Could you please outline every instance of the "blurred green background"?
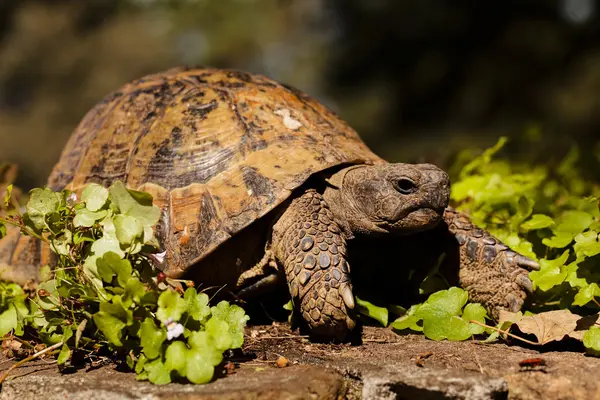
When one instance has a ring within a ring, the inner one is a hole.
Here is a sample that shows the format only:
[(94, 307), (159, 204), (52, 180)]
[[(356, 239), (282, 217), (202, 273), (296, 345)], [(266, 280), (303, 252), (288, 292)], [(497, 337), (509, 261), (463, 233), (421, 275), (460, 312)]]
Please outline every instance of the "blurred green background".
[(492, 145), (501, 134), (513, 138), (509, 153), (550, 162), (561, 158), (573, 142), (582, 146), (591, 170), (596, 171), (600, 120), (600, 18), (596, 0), (507, 0), (501, 1), (377, 0), (0, 0), (0, 160), (18, 163), (20, 170), (19, 184), (26, 188), (43, 184), (71, 132), (88, 109), (105, 95), (129, 80), (180, 64), (197, 64), (240, 69), (261, 73), (293, 85), (321, 100), (355, 128), (376, 152), (391, 161), (432, 161), (446, 167), (457, 150)]

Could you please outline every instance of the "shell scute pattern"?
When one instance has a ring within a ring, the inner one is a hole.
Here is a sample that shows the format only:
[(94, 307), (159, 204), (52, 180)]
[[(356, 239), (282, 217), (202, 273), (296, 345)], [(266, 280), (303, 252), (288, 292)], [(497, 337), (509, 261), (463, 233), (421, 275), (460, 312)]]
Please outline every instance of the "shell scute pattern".
[[(66, 187), (79, 191), (86, 183), (95, 182), (108, 186), (117, 179), (124, 181), (129, 187), (150, 192), (163, 215), (160, 225), (160, 239), (167, 252), (167, 275), (178, 276), (188, 267), (200, 260), (233, 235), (267, 213), (283, 201), (313, 173), (344, 163), (378, 163), (383, 161), (369, 150), (354, 131), (324, 106), (298, 90), (282, 85), (266, 77), (241, 72), (209, 69), (174, 69), (145, 77), (126, 85), (96, 105), (84, 118), (69, 140), (60, 160), (49, 179), (49, 186), (57, 190)], [(324, 215), (306, 230), (331, 246), (320, 227), (327, 231), (329, 216)]]

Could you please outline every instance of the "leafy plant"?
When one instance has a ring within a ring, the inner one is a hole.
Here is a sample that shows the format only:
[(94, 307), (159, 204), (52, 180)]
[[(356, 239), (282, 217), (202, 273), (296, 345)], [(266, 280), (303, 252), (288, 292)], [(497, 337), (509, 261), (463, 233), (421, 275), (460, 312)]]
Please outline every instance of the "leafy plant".
[(122, 182), (116, 182), (108, 189), (96, 184), (90, 184), (83, 190), (80, 201), (70, 191), (55, 192), (47, 188), (31, 190), (24, 214), (0, 217), (0, 235), (10, 234), (5, 227), (12, 225), (24, 234), (40, 240), (50, 247), (57, 259), (56, 268), (43, 267), (41, 281), (35, 290), (26, 291), (15, 283), (0, 282), (0, 335), (12, 332), (19, 337), (28, 334), (48, 346), (62, 344), (56, 351), (58, 364), (63, 366), (72, 362), (77, 356), (91, 362), (104, 357), (107, 353), (136, 371), (138, 379), (146, 379), (161, 385), (176, 379), (186, 379), (194, 383), (205, 383), (213, 378), (215, 367), (222, 362), (224, 350), (242, 347), (243, 330), (248, 318), (240, 307), (223, 301), (211, 307), (208, 296), (192, 287), (184, 288), (181, 281), (167, 279), (152, 266), (152, 257), (160, 257), (157, 241), (152, 228), (158, 221), (161, 211), (152, 204), (152, 197), (145, 193), (128, 190)]
[(423, 332), (426, 337), (435, 340), (447, 339), (453, 341), (463, 341), (474, 335), (483, 333), (485, 328), (470, 322), (474, 320), (483, 324), (487, 315), (486, 310), (478, 303), (467, 303), (468, 297), (466, 291), (456, 287), (452, 287), (447, 290), (442, 290), (430, 295), (426, 302), (413, 306), (402, 316), (394, 321), (391, 325), (394, 330), (401, 331), (407, 329)]
[[(453, 206), (470, 214), (475, 224), (489, 231), (514, 250), (539, 261), (542, 268), (529, 274), (535, 289), (531, 311), (540, 313), (539, 323), (544, 321), (553, 326), (558, 324), (567, 332), (566, 326), (575, 329), (574, 322), (582, 317), (571, 314), (568, 309), (585, 315), (598, 313), (600, 305), (596, 299), (600, 294), (600, 214), (599, 205), (600, 189), (597, 184), (586, 181), (577, 167), (579, 153), (577, 148), (573, 147), (561, 163), (555, 166), (522, 164), (494, 158), (507, 142), (504, 137), (497, 144), (462, 166), (452, 188), (451, 199)], [(597, 334), (597, 327), (592, 327), (585, 336), (584, 344), (588, 347), (595, 346), (593, 350), (600, 350), (599, 341), (592, 340)], [(412, 308), (406, 315), (392, 324), (403, 328), (416, 318), (418, 314)], [(524, 333), (533, 333), (521, 319), (517, 324)], [(502, 320), (499, 326), (506, 330), (515, 320), (508, 324)], [(565, 310), (566, 313), (552, 314), (553, 310)], [(556, 319), (559, 314), (562, 320)]]
[[(398, 331), (412, 330), (424, 333), (427, 338), (434, 340), (440, 340), (447, 339), (453, 341), (462, 341), (485, 331), (483, 325), (487, 316), (486, 310), (480, 304), (474, 303), (467, 304), (468, 296), (467, 292), (457, 287), (452, 287), (446, 290), (441, 290), (431, 294), (424, 303), (411, 306), (408, 310), (398, 306), (380, 307), (362, 299), (356, 298), (359, 314), (377, 320), (383, 327), (388, 326), (389, 313), (401, 316), (390, 324), (393, 330)], [(471, 322), (476, 321), (479, 325)]]

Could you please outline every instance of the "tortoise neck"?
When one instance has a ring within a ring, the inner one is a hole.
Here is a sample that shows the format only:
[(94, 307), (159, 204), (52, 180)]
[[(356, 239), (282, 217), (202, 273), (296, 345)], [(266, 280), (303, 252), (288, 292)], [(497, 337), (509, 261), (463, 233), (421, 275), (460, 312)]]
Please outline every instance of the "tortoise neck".
[(344, 178), (348, 172), (355, 169), (369, 167), (364, 165), (354, 165), (340, 170), (327, 179), (327, 184), (323, 195), (337, 222), (342, 229), (347, 239), (351, 239), (357, 236), (361, 236), (365, 235), (370, 236), (383, 233), (387, 233), (385, 231), (379, 232), (380, 229), (373, 223), (365, 218), (364, 214), (359, 208), (356, 203), (352, 198), (351, 191), (347, 190), (347, 183)]

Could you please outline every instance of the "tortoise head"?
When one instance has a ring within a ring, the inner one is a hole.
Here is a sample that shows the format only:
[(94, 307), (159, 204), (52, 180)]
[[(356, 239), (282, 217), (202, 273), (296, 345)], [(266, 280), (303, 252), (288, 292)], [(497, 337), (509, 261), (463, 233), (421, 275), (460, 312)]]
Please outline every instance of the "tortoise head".
[(330, 178), (331, 187), (326, 190), (325, 196), (333, 212), (353, 233), (364, 234), (391, 233), (413, 233), (433, 228), (441, 219), (449, 201), (450, 183), (448, 175), (442, 170), (432, 164), (398, 164), (363, 165), (348, 167), (336, 173)]

